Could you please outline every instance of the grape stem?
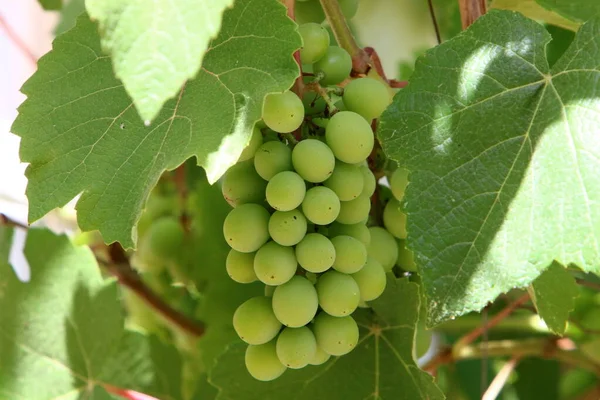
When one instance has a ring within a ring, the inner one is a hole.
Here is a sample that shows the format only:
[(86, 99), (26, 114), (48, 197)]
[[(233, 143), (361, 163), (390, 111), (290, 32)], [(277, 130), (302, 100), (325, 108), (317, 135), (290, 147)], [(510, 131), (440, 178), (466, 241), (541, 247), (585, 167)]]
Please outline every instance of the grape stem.
[(111, 261), (107, 263), (101, 263), (107, 272), (117, 278), (118, 282), (132, 291), (144, 301), (150, 307), (175, 326), (189, 334), (195, 337), (199, 337), (203, 335), (205, 331), (204, 325), (187, 317), (176, 310), (169, 305), (159, 296), (150, 289), (141, 279), (139, 275), (131, 266), (124, 250), (119, 243), (114, 243), (108, 246), (108, 253)]
[(331, 116), (338, 112), (337, 108), (331, 99), (329, 95), (327, 90), (322, 87), (316, 80), (305, 85), (305, 89), (311, 91), (317, 92), (325, 101), (329, 110), (329, 115)]
[(320, 1), (328, 22), (332, 30), (336, 40), (340, 47), (347, 51), (352, 58), (353, 72), (358, 75), (367, 73), (370, 68), (370, 58), (366, 51), (359, 47), (354, 38), (343, 14), (340, 6), (338, 0), (320, 0)]
[(471, 25), (475, 20), (481, 16), (486, 13), (486, 0), (458, 0), (461, 17), (462, 24), (462, 28), (465, 29)]

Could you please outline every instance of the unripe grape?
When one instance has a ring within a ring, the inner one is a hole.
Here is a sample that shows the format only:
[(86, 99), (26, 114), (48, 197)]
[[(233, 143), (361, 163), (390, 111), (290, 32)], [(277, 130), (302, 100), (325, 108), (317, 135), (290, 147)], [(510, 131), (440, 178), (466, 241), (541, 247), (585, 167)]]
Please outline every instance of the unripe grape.
[(265, 191), (267, 183), (259, 176), (254, 167), (254, 162), (250, 160), (239, 162), (228, 169), (223, 178), (222, 187), (222, 194), (226, 201), (233, 207), (248, 203), (261, 203), (265, 198)]
[(317, 349), (316, 339), (312, 331), (308, 328), (304, 326), (296, 328), (285, 328), (280, 334), (277, 340), (276, 347), (276, 351), (280, 361), (289, 368), (298, 369), (305, 367), (315, 356)]
[(304, 107), (300, 98), (293, 91), (289, 91), (282, 93), (273, 93), (266, 96), (263, 104), (262, 115), (263, 120), (268, 127), (273, 130), (280, 133), (288, 133), (297, 129), (301, 124), (304, 118)]
[(359, 114), (368, 121), (379, 117), (390, 103), (390, 99), (388, 89), (383, 83), (377, 80), (369, 78), (359, 78), (352, 81), (344, 87), (343, 101), (348, 110), (355, 112)]
[(338, 222), (344, 224), (356, 224), (366, 220), (368, 218), (371, 206), (370, 198), (365, 195), (361, 195), (354, 200), (341, 202), (340, 207), (340, 211), (336, 220)]
[(370, 301), (379, 297), (385, 289), (386, 285), (386, 273), (382, 265), (374, 257), (368, 257), (368, 260), (362, 269), (352, 275), (359, 287), (361, 301)]
[(240, 252), (247, 253), (256, 251), (269, 240), (268, 223), (270, 216), (267, 210), (263, 207), (259, 205), (250, 203), (241, 205), (231, 211), (224, 220), (223, 230), (226, 241), (232, 248)]
[(305, 216), (298, 210), (293, 210), (289, 211), (277, 211), (272, 214), (268, 226), (270, 235), (274, 241), (284, 246), (294, 246), (302, 240), (306, 234), (307, 230), (307, 222)]
[(368, 255), (374, 258), (381, 263), (386, 272), (391, 270), (396, 262), (398, 254), (398, 246), (395, 238), (385, 229), (381, 227), (371, 227), (369, 228), (371, 235), (371, 242), (367, 249), (368, 251)]
[(383, 216), (383, 220), (385, 228), (394, 236), (400, 239), (404, 239), (407, 237), (406, 224), (406, 214), (401, 211), (401, 206), (399, 201), (394, 198), (393, 197), (386, 205), (384, 209)]
[(320, 80), (320, 84), (324, 86), (334, 85), (339, 83), (348, 78), (352, 69), (352, 60), (350, 55), (343, 48), (335, 46), (330, 46), (324, 56), (315, 63), (313, 65), (313, 71), (315, 75), (322, 74), (325, 76)]
[(304, 237), (296, 247), (296, 256), (299, 264), (307, 271), (315, 273), (320, 273), (325, 271), (331, 267), (336, 257), (335, 247), (329, 239), (321, 234), (317, 233), (310, 233)]
[(242, 253), (235, 250), (231, 249), (226, 259), (226, 269), (229, 276), (235, 281), (239, 283), (250, 283), (255, 281), (258, 279), (254, 271), (254, 259), (255, 253)]
[(331, 356), (320, 348), (318, 345), (314, 356), (310, 362), (309, 363), (309, 364), (314, 365), (321, 365), (328, 361), (329, 360)]
[(355, 199), (363, 192), (364, 184), (364, 179), (363, 174), (358, 166), (337, 161), (333, 173), (323, 184), (333, 190), (338, 196), (341, 201), (349, 201)]
[(390, 186), (393, 194), (396, 199), (400, 201), (403, 198), (405, 190), (408, 184), (408, 170), (401, 168), (397, 168), (392, 174), (390, 181)]
[(359, 0), (338, 0), (339, 4), (343, 14), (346, 19), (349, 20), (353, 18), (356, 14), (358, 10), (359, 2)]
[(240, 338), (249, 344), (257, 345), (266, 343), (275, 338), (281, 328), (281, 324), (274, 314), (271, 305), (271, 298), (261, 296), (250, 298), (236, 309), (233, 318), (233, 325), (236, 332)]
[(317, 186), (308, 190), (302, 204), (302, 211), (308, 220), (315, 224), (322, 225), (326, 225), (334, 221), (338, 217), (340, 210), (340, 201), (336, 194), (330, 189), (323, 186)]
[(371, 171), (365, 164), (359, 167), (363, 176), (363, 193), (369, 197), (370, 197), (374, 194), (376, 187), (376, 179), (374, 175)]
[(411, 272), (417, 272), (417, 268), (414, 259), (414, 255), (412, 251), (406, 248), (406, 240), (398, 240), (398, 257), (396, 265), (402, 268), (403, 270)]
[(318, 23), (307, 23), (299, 26), (299, 32), (303, 41), (303, 46), (300, 50), (300, 57), (303, 64), (311, 64), (319, 60), (326, 52), (330, 43), (330, 36), (326, 29)]
[(263, 143), (263, 139), (261, 131), (255, 126), (253, 129), (251, 137), (249, 142), (242, 152), (239, 158), (238, 157), (238, 162), (248, 160), (254, 157), (255, 153), (259, 146)]
[(304, 179), (309, 182), (316, 183), (323, 182), (331, 176), (334, 170), (335, 164), (335, 158), (330, 148), (324, 143), (315, 139), (306, 139), (298, 143), (294, 148), (292, 155), (292, 160), (293, 166), (297, 173)]
[(257, 251), (254, 262), (254, 270), (259, 280), (268, 285), (281, 285), (290, 280), (295, 274), (297, 267), (297, 262), (295, 257), (293, 248), (280, 245), (275, 242), (268, 242)]
[(296, 275), (283, 285), (277, 286), (274, 292), (272, 306), (275, 315), (283, 325), (291, 327), (300, 327), (309, 323), (315, 317), (318, 307), (318, 299), (317, 292), (312, 283), (307, 279), (301, 276)]
[(339, 356), (347, 354), (355, 348), (358, 342), (359, 336), (358, 326), (352, 317), (348, 316), (344, 317), (334, 317), (322, 312), (315, 319), (313, 328), (318, 347), (327, 353), (334, 356)]
[(334, 245), (336, 257), (333, 266), (334, 269), (345, 274), (352, 274), (359, 271), (365, 264), (367, 260), (367, 250), (364, 244), (357, 239), (351, 236), (341, 235), (331, 239), (332, 244)]
[(314, 23), (321, 24), (325, 19), (325, 15), (323, 10), (320, 4), (319, 0), (310, 0), (306, 1), (296, 1), (294, 9), (295, 19), (298, 24)]
[(370, 232), (368, 228), (364, 223), (350, 224), (343, 224), (335, 222), (329, 226), (329, 236), (333, 237), (341, 235), (345, 235), (350, 236), (358, 240), (366, 246), (370, 245), (371, 237)]
[(325, 312), (333, 316), (340, 317), (350, 315), (357, 307), (360, 300), (359, 288), (355, 280), (351, 276), (336, 271), (330, 270), (319, 277), (316, 286), (318, 296), (319, 304)]
[(150, 226), (142, 239), (140, 244), (139, 255), (144, 263), (153, 264), (165, 263), (176, 260), (180, 253), (184, 240), (184, 231), (178, 219), (174, 217), (163, 217), (154, 221)]
[(350, 111), (341, 111), (334, 115), (330, 120), (326, 130), (326, 141), (336, 158), (344, 162), (352, 164), (359, 163), (367, 159), (373, 148), (374, 144), (374, 135), (368, 122), (358, 114)]
[(283, 374), (287, 368), (280, 362), (276, 352), (276, 340), (260, 345), (251, 345), (246, 349), (245, 356), (245, 364), (247, 369), (251, 376), (260, 381), (271, 381), (277, 378)]
[(301, 204), (306, 192), (306, 185), (303, 179), (297, 173), (290, 171), (283, 171), (272, 177), (266, 187), (266, 199), (270, 206), (279, 211), (289, 211), (295, 209)]
[(269, 141), (260, 146), (256, 152), (254, 159), (254, 165), (257, 173), (264, 179), (268, 181), (277, 174), (284, 171), (292, 171), (292, 165), (291, 150), (284, 143), (277, 141)]

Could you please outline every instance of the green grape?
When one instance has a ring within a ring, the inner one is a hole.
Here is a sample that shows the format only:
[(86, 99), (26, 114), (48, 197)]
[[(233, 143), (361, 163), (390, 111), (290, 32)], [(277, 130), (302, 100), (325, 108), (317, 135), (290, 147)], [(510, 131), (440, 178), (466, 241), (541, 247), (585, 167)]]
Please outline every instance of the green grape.
[(363, 176), (363, 193), (369, 197), (373, 195), (376, 189), (376, 183), (377, 185), (376, 179), (374, 175), (371, 171), (366, 165), (359, 166), (359, 168)]
[(267, 184), (257, 173), (254, 167), (254, 162), (250, 160), (239, 162), (228, 169), (223, 178), (222, 185), (222, 194), (226, 201), (233, 207), (248, 203), (261, 203), (265, 198), (265, 191)]
[(366, 246), (370, 245), (371, 237), (370, 232), (368, 228), (364, 223), (350, 224), (343, 224), (335, 222), (329, 226), (329, 236), (332, 237), (343, 235), (350, 236), (358, 240)]
[(270, 206), (279, 211), (289, 211), (295, 209), (301, 204), (306, 192), (306, 185), (303, 179), (297, 173), (290, 171), (283, 171), (272, 177), (266, 187), (266, 199)]
[(259, 146), (263, 143), (263, 139), (262, 134), (259, 128), (256, 125), (253, 129), (251, 137), (249, 142), (240, 155), (237, 162), (248, 160), (254, 157), (255, 153)]
[(240, 252), (245, 253), (255, 252), (264, 244), (268, 241), (269, 237), (268, 229), (269, 213), (265, 208), (259, 205), (250, 203), (241, 205), (231, 210), (225, 219), (223, 226), (223, 230), (225, 238), (230, 247)]
[(281, 363), (277, 355), (276, 348), (276, 340), (260, 345), (251, 345), (246, 349), (245, 356), (245, 364), (247, 369), (251, 376), (260, 381), (271, 381), (277, 378), (283, 374), (287, 368)]
[(297, 267), (297, 262), (295, 257), (293, 248), (280, 245), (275, 242), (268, 242), (257, 251), (254, 262), (254, 270), (259, 280), (266, 284), (275, 286), (283, 284), (291, 279), (295, 274)]
[(398, 254), (398, 246), (395, 238), (385, 229), (381, 227), (371, 227), (369, 228), (371, 235), (371, 242), (367, 249), (368, 251), (368, 255), (379, 261), (379, 262), (387, 272), (391, 270), (396, 262)]
[(325, 312), (333, 316), (340, 317), (349, 315), (357, 308), (360, 298), (359, 287), (355, 280), (350, 276), (336, 271), (330, 270), (319, 277), (316, 286), (319, 304)]
[(340, 235), (331, 239), (332, 244), (334, 245), (336, 257), (333, 266), (334, 269), (342, 273), (351, 274), (355, 273), (361, 270), (367, 261), (367, 250), (364, 244), (354, 237), (344, 235)]
[(322, 182), (329, 178), (333, 172), (335, 165), (335, 158), (330, 148), (324, 143), (315, 139), (307, 139), (298, 143), (294, 148), (292, 155), (292, 160), (293, 166), (297, 173), (304, 179), (309, 182), (316, 183)]
[(339, 0), (339, 4), (342, 11), (342, 12), (347, 20), (349, 20), (353, 18), (356, 14), (358, 10), (359, 2), (359, 0)]
[(307, 230), (307, 221), (303, 214), (298, 210), (293, 210), (289, 211), (275, 211), (271, 216), (268, 227), (272, 239), (279, 244), (285, 246), (294, 246), (302, 240), (306, 234)]
[(319, 0), (310, 0), (306, 1), (296, 1), (294, 9), (295, 19), (298, 24), (314, 23), (321, 24), (325, 19), (325, 15), (323, 10), (320, 4)]
[(145, 233), (140, 244), (139, 255), (140, 259), (147, 264), (160, 264), (175, 261), (181, 252), (185, 236), (183, 228), (177, 218), (173, 217), (163, 217), (154, 221)]
[(395, 264), (403, 269), (403, 270), (411, 272), (417, 272), (417, 268), (414, 259), (414, 255), (412, 251), (406, 248), (406, 240), (398, 240), (398, 258)]
[(304, 107), (300, 98), (293, 91), (289, 91), (282, 93), (273, 93), (266, 96), (264, 102), (262, 112), (262, 117), (265, 124), (271, 129), (279, 133), (288, 133), (293, 131), (300, 127), (304, 118)]
[(406, 188), (408, 183), (408, 171), (403, 168), (397, 168), (392, 174), (390, 181), (390, 186), (393, 194), (396, 199), (400, 201), (403, 197)]
[(365, 195), (361, 195), (354, 200), (341, 202), (339, 214), (336, 221), (343, 224), (356, 224), (366, 220), (368, 218), (371, 207), (371, 203), (369, 197)]
[(368, 257), (367, 262), (361, 270), (351, 275), (359, 286), (361, 301), (371, 301), (379, 297), (385, 289), (386, 285), (386, 273), (382, 265), (374, 257)]
[(330, 44), (330, 36), (326, 29), (318, 23), (307, 23), (299, 26), (299, 32), (302, 37), (303, 42), (303, 46), (300, 50), (300, 57), (303, 64), (311, 64), (319, 60), (326, 52)]
[(407, 235), (406, 228), (406, 214), (402, 212), (400, 207), (400, 203), (397, 199), (393, 198), (386, 205), (384, 209), (383, 216), (383, 222), (386, 229), (394, 236), (400, 239), (406, 239)]
[(334, 221), (338, 217), (340, 210), (340, 201), (336, 194), (330, 189), (323, 186), (317, 186), (308, 190), (302, 203), (302, 210), (307, 219), (314, 224), (322, 225), (326, 225)]
[(356, 113), (349, 111), (341, 111), (334, 115), (330, 120), (326, 130), (326, 141), (336, 158), (344, 162), (352, 164), (359, 163), (367, 159), (373, 148), (374, 144), (374, 136), (370, 125), (363, 117)]
[(334, 356), (341, 356), (347, 354), (355, 348), (358, 342), (359, 336), (358, 326), (352, 317), (348, 316), (344, 317), (334, 317), (322, 312), (315, 319), (313, 328), (318, 347), (327, 353)]
[(264, 295), (267, 297), (272, 297), (276, 288), (276, 286), (265, 285), (264, 290)]
[(309, 323), (314, 317), (318, 308), (318, 299), (316, 290), (313, 285), (307, 278), (296, 275), (283, 285), (277, 286), (274, 292), (272, 305), (274, 313), (281, 323), (286, 326), (293, 327), (300, 327)]
[(304, 326), (296, 328), (284, 328), (277, 339), (276, 348), (277, 355), (282, 364), (293, 369), (299, 369), (305, 367), (315, 356), (317, 349), (316, 339), (312, 331), (308, 328)]
[(309, 363), (309, 364), (314, 365), (321, 365), (328, 361), (329, 360), (331, 356), (320, 348), (318, 345), (315, 354)]
[(370, 78), (359, 78), (352, 81), (344, 87), (343, 100), (348, 110), (359, 114), (368, 121), (379, 117), (390, 103), (390, 98), (388, 88), (380, 81)]
[(328, 238), (321, 234), (317, 233), (310, 233), (305, 236), (296, 247), (296, 256), (299, 264), (307, 271), (314, 273), (320, 273), (329, 269), (333, 264), (336, 257), (336, 253), (334, 245)]
[(318, 93), (311, 91), (307, 91), (304, 95), (302, 100), (305, 108), (305, 114), (310, 115), (319, 114), (324, 112), (327, 105), (325, 101)]
[(349, 201), (355, 199), (363, 192), (364, 184), (363, 174), (358, 166), (337, 161), (333, 173), (324, 183), (325, 186), (333, 190), (338, 196), (341, 201)]
[(330, 46), (324, 56), (315, 63), (313, 65), (313, 71), (315, 75), (323, 74), (323, 78), (319, 81), (322, 86), (328, 86), (337, 84), (348, 78), (352, 69), (352, 60), (350, 55), (343, 48), (335, 46)]
[(256, 152), (254, 159), (254, 165), (257, 173), (264, 179), (268, 181), (277, 174), (283, 171), (292, 171), (292, 161), (290, 148), (283, 143), (278, 141), (269, 141), (260, 146)]
[(257, 345), (266, 343), (276, 337), (281, 328), (281, 324), (274, 314), (271, 304), (271, 298), (262, 296), (250, 298), (237, 308), (233, 316), (233, 325), (236, 332), (241, 339), (249, 344)]
[(250, 283), (255, 281), (258, 279), (254, 271), (254, 261), (255, 253), (242, 253), (235, 250), (231, 249), (226, 259), (226, 269), (229, 276), (235, 281), (239, 283)]

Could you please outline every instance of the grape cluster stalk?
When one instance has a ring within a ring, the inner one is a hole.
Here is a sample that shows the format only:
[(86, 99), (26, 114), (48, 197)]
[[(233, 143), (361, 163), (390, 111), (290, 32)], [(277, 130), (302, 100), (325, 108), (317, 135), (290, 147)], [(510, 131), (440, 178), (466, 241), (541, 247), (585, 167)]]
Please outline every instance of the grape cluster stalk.
[[(225, 219), (223, 229), (224, 237), (231, 248), (226, 261), (227, 274), (237, 282), (244, 284), (259, 281), (265, 285), (264, 295), (248, 299), (234, 312), (233, 325), (239, 337), (248, 344), (245, 356), (246, 369), (256, 380), (267, 381), (276, 379), (288, 369), (298, 369), (327, 362), (333, 356), (343, 356), (355, 348), (359, 339), (359, 329), (351, 314), (359, 307), (368, 307), (368, 302), (376, 299), (385, 291), (387, 275), (396, 264), (400, 251), (397, 238), (405, 238), (404, 217), (396, 197), (385, 206), (384, 219), (390, 227), (370, 226), (371, 200), (378, 182), (366, 163), (376, 144), (370, 121), (378, 118), (391, 101), (389, 88), (379, 80), (363, 77), (348, 81), (352, 66), (350, 55), (342, 48), (330, 45), (329, 35), (320, 23), (308, 22), (298, 27), (305, 43), (300, 52), (304, 71), (312, 69), (314, 76), (307, 87), (320, 87), (319, 91), (306, 91), (301, 98), (292, 91), (270, 94), (264, 100), (262, 118), (254, 128), (250, 140), (236, 164), (229, 169), (222, 180), (222, 195), (233, 208)], [(346, 81), (342, 93), (339, 84)]]

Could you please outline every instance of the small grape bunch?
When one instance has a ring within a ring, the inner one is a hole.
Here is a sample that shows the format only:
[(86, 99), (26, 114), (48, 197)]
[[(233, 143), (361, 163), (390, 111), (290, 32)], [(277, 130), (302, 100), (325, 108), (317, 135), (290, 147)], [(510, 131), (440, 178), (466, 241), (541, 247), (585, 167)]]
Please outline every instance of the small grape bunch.
[[(228, 170), (222, 181), (223, 195), (233, 208), (224, 220), (223, 235), (231, 248), (225, 263), (230, 278), (240, 283), (263, 282), (266, 294), (246, 300), (234, 313), (233, 326), (240, 338), (248, 344), (244, 360), (249, 373), (258, 380), (269, 381), (281, 376), (287, 368), (296, 369), (325, 363), (332, 356), (341, 356), (353, 350), (358, 343), (359, 329), (351, 314), (361, 305), (378, 298), (386, 288), (386, 273), (394, 266), (397, 250), (390, 266), (372, 253), (381, 249), (373, 245), (372, 234), (378, 235), (379, 229), (391, 236), (383, 227), (367, 227), (376, 180), (365, 162), (375, 146), (370, 121), (378, 117), (389, 103), (387, 88), (381, 82), (368, 78), (359, 78), (349, 83), (339, 103), (345, 110), (315, 109), (316, 95), (308, 91), (302, 100), (292, 91), (267, 95), (263, 105), (262, 121), (265, 130), (276, 134), (264, 136), (256, 126), (237, 164)], [(318, 73), (320, 86), (335, 85), (349, 77), (352, 61), (343, 49), (329, 45), (329, 36), (319, 24), (307, 24), (299, 28), (305, 44), (301, 52)], [(308, 113), (324, 122), (320, 125), (304, 123)], [(382, 94), (386, 101), (367, 102), (363, 101)]]

